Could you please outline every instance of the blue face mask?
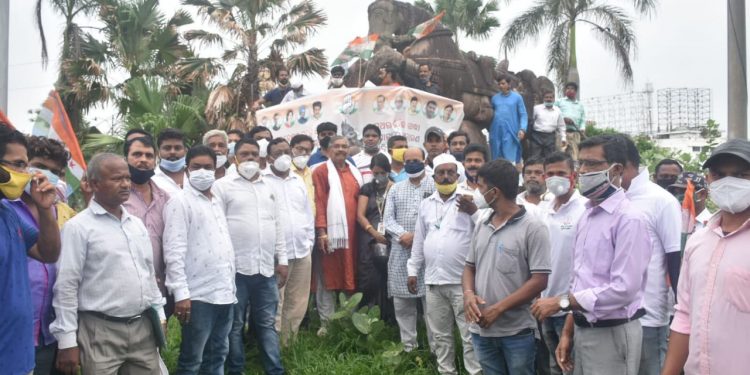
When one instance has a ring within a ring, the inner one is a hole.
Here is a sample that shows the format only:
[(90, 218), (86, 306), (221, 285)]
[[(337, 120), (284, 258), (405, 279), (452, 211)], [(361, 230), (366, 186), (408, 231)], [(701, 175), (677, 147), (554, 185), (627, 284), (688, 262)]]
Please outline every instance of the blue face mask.
[[(60, 180), (59, 176), (56, 175), (49, 170), (32, 167), (29, 167), (29, 173), (33, 175), (38, 171), (45, 175), (50, 183), (54, 186), (57, 186)], [(31, 181), (23, 188), (25, 192), (30, 195)]]
[(418, 174), (424, 170), (425, 166), (424, 162), (411, 160), (413, 161), (407, 161), (404, 165), (404, 169), (407, 173), (408, 174)]
[(184, 169), (185, 165), (185, 156), (177, 160), (172, 161), (165, 159), (160, 159), (160, 167), (165, 170), (169, 172), (178, 172)]

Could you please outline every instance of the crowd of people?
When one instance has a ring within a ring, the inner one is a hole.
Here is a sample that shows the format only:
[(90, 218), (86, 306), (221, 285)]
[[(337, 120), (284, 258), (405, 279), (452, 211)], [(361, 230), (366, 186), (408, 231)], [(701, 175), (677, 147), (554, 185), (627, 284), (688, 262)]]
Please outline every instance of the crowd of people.
[[(519, 140), (524, 138), (527, 120), (522, 99), (509, 89), (510, 80), (501, 77), (489, 145), (460, 130), (447, 135), (439, 128), (428, 128), (422, 147), (410, 147), (405, 137), (396, 135), (384, 140), (378, 125), (363, 126), (361, 149), (354, 150), (332, 122), (317, 124), (317, 140), (300, 133), (289, 140), (274, 137), (272, 130), (258, 125), (248, 132), (209, 130), (198, 144), (189, 146), (181, 130), (167, 129), (155, 135), (139, 129), (128, 132), (122, 154), (100, 153), (92, 157), (80, 186), (86, 205), (77, 214), (67, 203), (66, 167), (70, 157), (63, 144), (48, 138), (25, 135), (0, 123), (0, 365), (8, 374), (158, 374), (170, 316), (181, 322), (178, 374), (243, 374), (248, 336), (254, 337), (265, 374), (284, 374), (281, 348), (293, 344), (312, 299), (321, 323), (317, 335), (326, 336), (337, 307), (337, 293), (363, 293), (362, 305), (380, 306), (382, 320), (397, 326), (406, 353), (419, 348), (418, 322), (423, 315), (429, 348), (441, 374), (458, 374), (456, 350), (462, 351), (463, 367), (469, 374), (613, 374), (644, 375), (743, 374), (750, 363), (745, 352), (750, 323), (750, 257), (744, 242), (750, 239), (750, 141), (734, 139), (716, 147), (700, 171), (684, 171), (677, 161), (667, 159), (648, 169), (630, 137), (618, 134), (579, 139), (584, 116), (573, 83), (566, 86), (566, 99), (555, 103), (553, 93), (544, 93), (544, 102), (535, 108), (530, 156), (522, 164)], [(439, 91), (427, 67), (419, 72), (427, 89)], [(264, 100), (280, 102), (290, 91), (272, 93)], [(392, 82), (394, 72), (383, 69), (384, 82)], [(709, 197), (718, 211), (712, 214), (707, 207)]]

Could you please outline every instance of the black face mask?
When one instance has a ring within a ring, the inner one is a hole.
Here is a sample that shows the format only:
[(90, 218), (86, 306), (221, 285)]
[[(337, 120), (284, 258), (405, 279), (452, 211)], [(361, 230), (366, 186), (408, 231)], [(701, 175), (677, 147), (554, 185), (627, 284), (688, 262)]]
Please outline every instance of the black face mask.
[(666, 179), (658, 179), (656, 180), (656, 184), (657, 184), (663, 188), (666, 189), (671, 185), (675, 183), (676, 182), (676, 178), (668, 178)]
[(459, 151), (451, 153), (458, 162), (463, 162), (465, 157), (463, 151)]
[(138, 185), (141, 185), (147, 183), (155, 173), (154, 169), (148, 170), (144, 170), (138, 169), (132, 166), (133, 165), (128, 165), (129, 170), (132, 182)]

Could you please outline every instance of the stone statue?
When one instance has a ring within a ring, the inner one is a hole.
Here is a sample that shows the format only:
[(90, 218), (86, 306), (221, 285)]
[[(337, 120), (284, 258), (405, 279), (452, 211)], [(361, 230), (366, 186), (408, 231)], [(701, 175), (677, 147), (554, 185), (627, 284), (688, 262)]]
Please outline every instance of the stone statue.
[[(504, 60), (499, 63), (493, 58), (459, 50), (453, 39), (453, 33), (441, 24), (430, 35), (418, 40), (407, 33), (411, 29), (435, 16), (425, 10), (404, 2), (393, 0), (376, 0), (368, 6), (369, 34), (380, 34), (373, 56), (369, 61), (358, 61), (353, 64), (345, 77), (345, 84), (349, 87), (360, 87), (368, 80), (376, 82), (378, 69), (388, 62), (401, 67), (401, 75), (405, 82), (416, 82), (418, 78), (418, 67), (420, 63), (429, 63), (432, 67), (433, 79), (442, 89), (442, 95), (463, 102), (464, 106), (464, 118), (461, 128), (469, 133), (472, 140), (484, 139), (481, 130), (490, 126), (494, 113), (490, 101), (491, 97), (499, 91), (496, 81), (500, 74), (512, 74), (508, 69), (508, 61)], [(533, 72), (526, 70), (515, 75), (514, 86), (524, 98), (529, 113), (533, 113), (533, 104), (542, 102), (541, 86), (545, 88), (552, 83), (545, 77), (536, 77)]]

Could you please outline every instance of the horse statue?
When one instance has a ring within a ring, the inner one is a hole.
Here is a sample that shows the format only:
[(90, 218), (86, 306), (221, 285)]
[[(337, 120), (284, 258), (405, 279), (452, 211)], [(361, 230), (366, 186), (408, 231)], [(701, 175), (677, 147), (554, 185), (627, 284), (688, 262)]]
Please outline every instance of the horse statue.
[(460, 50), (453, 39), (453, 32), (446, 28), (441, 24), (425, 37), (418, 39), (409, 34), (409, 30), (433, 17), (428, 11), (410, 4), (394, 0), (376, 0), (368, 6), (369, 34), (376, 34), (380, 36), (373, 55), (369, 61), (359, 60), (352, 65), (344, 78), (347, 87), (360, 87), (368, 80), (375, 82), (379, 68), (388, 63), (401, 67), (401, 76), (405, 82), (416, 82), (418, 78), (418, 65), (426, 62), (432, 66), (433, 80), (441, 86), (443, 96), (463, 102), (464, 106), (464, 117), (461, 128), (469, 134), (472, 140), (484, 139), (481, 129), (488, 128), (492, 121), (494, 113), (490, 100), (499, 90), (496, 81), (500, 74), (509, 74), (514, 76), (514, 87), (524, 98), (527, 109), (532, 114), (533, 105), (542, 101), (543, 91), (555, 89), (551, 82), (545, 77), (538, 77), (528, 70), (515, 75), (507, 70), (508, 65), (507, 60), (497, 63), (494, 58)]

